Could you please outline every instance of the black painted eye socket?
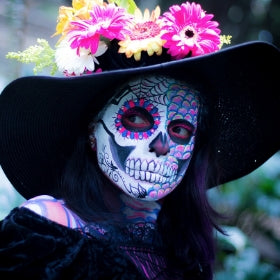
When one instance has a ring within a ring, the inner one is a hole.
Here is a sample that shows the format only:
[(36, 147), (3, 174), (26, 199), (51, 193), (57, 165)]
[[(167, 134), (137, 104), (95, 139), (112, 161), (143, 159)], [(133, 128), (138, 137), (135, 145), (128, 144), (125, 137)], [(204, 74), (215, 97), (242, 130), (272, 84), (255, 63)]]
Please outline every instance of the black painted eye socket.
[(187, 144), (189, 141), (192, 135), (193, 135), (194, 127), (192, 124), (185, 120), (181, 120), (172, 120), (168, 126), (168, 133), (170, 137), (175, 143), (182, 144)]
[(121, 122), (122, 124), (127, 130), (135, 132), (142, 132), (147, 131), (153, 127), (154, 123), (154, 119), (152, 115), (145, 109), (140, 107), (132, 107), (125, 111), (123, 115), (122, 114)]

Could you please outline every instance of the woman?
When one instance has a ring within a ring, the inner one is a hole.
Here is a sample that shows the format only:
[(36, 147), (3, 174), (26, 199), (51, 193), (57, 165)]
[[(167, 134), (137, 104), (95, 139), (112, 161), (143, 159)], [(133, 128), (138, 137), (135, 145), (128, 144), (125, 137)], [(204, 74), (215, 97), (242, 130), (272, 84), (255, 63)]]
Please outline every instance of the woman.
[[(98, 58), (101, 66), (108, 71), (69, 78), (27, 77), (16, 80), (6, 87), (0, 97), (0, 163), (9, 180), (27, 200), (21, 207), (16, 208), (1, 222), (0, 241), (0, 275), (4, 277), (23, 276), (36, 279), (212, 279), (215, 253), (213, 229), (219, 229), (216, 220), (218, 216), (208, 203), (206, 195), (207, 189), (250, 173), (279, 150), (280, 133), (277, 128), (279, 116), (280, 99), (275, 90), (278, 77), (270, 65), (279, 63), (279, 50), (270, 44), (259, 42), (248, 43), (190, 58), (176, 54), (177, 60), (147, 65), (149, 57), (141, 56), (139, 68), (123, 65), (124, 55), (114, 53), (116, 41), (112, 41), (108, 51)], [(79, 45), (83, 38), (77, 39), (77, 27), (73, 32), (72, 47), (82, 51)], [(159, 58), (164, 59), (176, 52), (170, 47), (170, 52)], [(85, 22), (72, 21), (73, 26), (84, 26)], [(196, 6), (185, 3), (184, 9)], [(68, 69), (64, 69), (67, 75), (71, 74)], [(170, 11), (179, 11), (177, 6)], [(165, 40), (170, 43), (165, 32)], [(121, 70), (109, 70), (117, 67)]]

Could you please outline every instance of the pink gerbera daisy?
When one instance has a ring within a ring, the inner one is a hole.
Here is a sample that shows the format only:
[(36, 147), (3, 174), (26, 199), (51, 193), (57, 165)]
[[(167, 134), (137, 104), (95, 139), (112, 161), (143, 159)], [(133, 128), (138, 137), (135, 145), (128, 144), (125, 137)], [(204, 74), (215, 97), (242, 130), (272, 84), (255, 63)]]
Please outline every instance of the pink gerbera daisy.
[(199, 4), (186, 2), (180, 6), (174, 5), (169, 8), (169, 12), (163, 14), (166, 24), (164, 27), (165, 32), (161, 38), (166, 40), (164, 47), (168, 49), (169, 54), (176, 59), (180, 59), (189, 56), (196, 56), (213, 52), (219, 49), (220, 41), (220, 29), (217, 28), (219, 24), (215, 21), (211, 21), (214, 15), (205, 13)]
[(73, 29), (69, 31), (69, 35), (71, 44), (71, 48), (76, 49), (78, 54), (81, 47), (86, 49), (90, 49), (93, 55), (97, 51), (100, 39), (100, 35), (110, 40), (115, 39), (119, 40), (124, 39), (127, 31), (125, 27), (130, 22), (131, 16), (127, 14), (125, 9), (118, 7), (113, 4), (110, 4), (102, 6), (98, 5), (94, 5), (90, 14), (92, 19), (86, 20), (75, 21), (71, 22)]

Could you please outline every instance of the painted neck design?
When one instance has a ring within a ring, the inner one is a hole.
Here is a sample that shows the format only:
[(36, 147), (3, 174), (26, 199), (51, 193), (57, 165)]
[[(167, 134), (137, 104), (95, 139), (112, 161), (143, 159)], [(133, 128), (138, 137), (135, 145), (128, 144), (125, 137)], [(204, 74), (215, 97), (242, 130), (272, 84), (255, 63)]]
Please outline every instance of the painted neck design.
[(161, 208), (160, 202), (156, 201), (150, 201), (138, 200), (131, 197), (125, 194), (121, 194), (120, 197), (122, 204), (121, 208), (121, 212), (124, 216), (127, 223), (142, 223), (144, 222), (151, 223), (155, 224), (158, 214)]

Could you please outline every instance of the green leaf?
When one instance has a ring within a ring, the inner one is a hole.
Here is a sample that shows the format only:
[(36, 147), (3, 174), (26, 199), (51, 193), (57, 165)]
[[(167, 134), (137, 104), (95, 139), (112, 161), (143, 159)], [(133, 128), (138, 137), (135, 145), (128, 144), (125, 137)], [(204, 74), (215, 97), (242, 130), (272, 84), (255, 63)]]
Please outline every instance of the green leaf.
[(126, 9), (128, 13), (133, 14), (134, 14), (134, 13), (137, 8), (137, 6), (134, 0), (108, 0), (109, 3), (114, 3), (118, 6), (122, 7)]

